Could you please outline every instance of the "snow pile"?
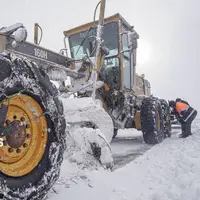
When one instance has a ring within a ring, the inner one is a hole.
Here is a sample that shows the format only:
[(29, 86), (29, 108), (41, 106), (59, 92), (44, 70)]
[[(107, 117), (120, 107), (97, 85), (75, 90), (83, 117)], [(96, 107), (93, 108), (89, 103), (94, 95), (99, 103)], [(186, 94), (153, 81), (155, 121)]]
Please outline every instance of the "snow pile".
[[(61, 98), (63, 102), (66, 121), (68, 124), (67, 128), (69, 132), (69, 135), (67, 135), (67, 144), (66, 157), (70, 162), (77, 163), (80, 168), (89, 168), (95, 169), (100, 167), (100, 162), (105, 168), (109, 167), (113, 165), (113, 159), (110, 144), (112, 138), (113, 132), (113, 124), (112, 120), (102, 107), (99, 101), (94, 102), (92, 98), (81, 98), (71, 99)], [(97, 156), (97, 159), (94, 159), (94, 145), (97, 151), (99, 147), (101, 150), (101, 155)], [(96, 128), (95, 130), (92, 126), (95, 124)], [(87, 124), (87, 122), (92, 122), (92, 124)], [(85, 126), (88, 125), (89, 127)]]
[[(179, 139), (175, 134), (171, 139), (167, 139), (160, 144), (153, 147), (149, 150), (146, 153), (124, 167), (114, 171), (115, 172), (109, 172), (102, 169), (97, 171), (80, 170), (78, 166), (70, 164), (68, 161), (64, 161), (61, 174), (60, 180), (54, 188), (58, 194), (54, 193), (49, 194), (49, 200), (57, 200), (55, 199), (64, 200), (64, 199), (79, 200), (93, 199), (100, 200), (104, 199), (107, 200), (194, 200), (199, 199), (200, 193), (200, 126), (194, 124), (194, 128), (195, 130), (193, 135), (185, 139)], [(71, 183), (68, 182), (70, 178)], [(59, 183), (62, 181), (63, 185)]]
[[(111, 148), (107, 142), (101, 137), (100, 138), (101, 133), (99, 129), (85, 128), (76, 128), (76, 130), (70, 130), (70, 136), (67, 136), (67, 149), (65, 154), (65, 158), (71, 163), (75, 163), (80, 166), (79, 167), (80, 169), (84, 169), (85, 168), (93, 170), (93, 169), (97, 169), (102, 166), (106, 168), (109, 167), (113, 166), (113, 159), (112, 155)], [(94, 158), (94, 154), (90, 145), (95, 143), (97, 146), (101, 148), (101, 154), (99, 160)]]
[(84, 97), (86, 98), (76, 98), (72, 99), (60, 98), (63, 102), (65, 112), (65, 116), (66, 120), (69, 124), (75, 124), (79, 123), (80, 124), (83, 122), (91, 122), (96, 125), (105, 136), (106, 139), (108, 143), (110, 143), (112, 139), (113, 133), (113, 124), (112, 120), (108, 114), (102, 107), (100, 100), (93, 101), (93, 99), (89, 97)]

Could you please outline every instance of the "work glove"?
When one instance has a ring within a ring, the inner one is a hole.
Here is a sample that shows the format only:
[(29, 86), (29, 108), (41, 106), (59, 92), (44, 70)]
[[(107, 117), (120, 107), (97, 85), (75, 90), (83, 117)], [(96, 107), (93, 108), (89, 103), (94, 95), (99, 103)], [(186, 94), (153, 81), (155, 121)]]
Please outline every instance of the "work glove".
[(186, 112), (186, 110), (184, 110), (179, 113), (183, 116), (184, 116)]
[(171, 114), (174, 115), (176, 114), (176, 112), (174, 108), (172, 111), (171, 109)]

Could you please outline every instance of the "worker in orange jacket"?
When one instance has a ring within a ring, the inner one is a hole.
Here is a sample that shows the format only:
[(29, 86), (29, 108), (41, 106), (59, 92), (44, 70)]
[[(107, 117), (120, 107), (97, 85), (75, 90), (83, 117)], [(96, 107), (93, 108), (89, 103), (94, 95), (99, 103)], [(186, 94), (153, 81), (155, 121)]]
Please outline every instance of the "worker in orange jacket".
[[(171, 114), (175, 115), (175, 116), (180, 123), (181, 118), (180, 120), (180, 116), (178, 112), (174, 109), (173, 109), (171, 113)], [(184, 100), (180, 99), (182, 98), (178, 98), (177, 97), (176, 102), (181, 102), (187, 104), (189, 106), (190, 106), (188, 102)]]
[(193, 121), (197, 115), (197, 111), (188, 104), (178, 101), (169, 101), (169, 106), (175, 110), (178, 114), (179, 116), (179, 122), (181, 123), (182, 133), (179, 137), (184, 138), (185, 138), (192, 134), (191, 131), (191, 125)]

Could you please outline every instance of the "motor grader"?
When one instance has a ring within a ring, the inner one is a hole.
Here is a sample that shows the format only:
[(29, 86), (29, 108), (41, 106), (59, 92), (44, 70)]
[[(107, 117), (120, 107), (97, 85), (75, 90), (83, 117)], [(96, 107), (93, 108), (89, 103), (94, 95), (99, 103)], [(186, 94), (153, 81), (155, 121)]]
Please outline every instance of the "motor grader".
[[(67, 53), (66, 46), (58, 53), (42, 47), (38, 44), (38, 24), (35, 25), (35, 34), (34, 43), (26, 42), (27, 32), (23, 24), (19, 23), (0, 29), (0, 130), (0, 199), (30, 200), (34, 199), (41, 200), (45, 198), (47, 193), (58, 178), (65, 150), (68, 144), (66, 139), (69, 134), (73, 139), (74, 128), (90, 127), (95, 130), (99, 129), (102, 134), (97, 134), (96, 138), (101, 138), (106, 148), (110, 148), (109, 144), (119, 128), (135, 128), (143, 132), (145, 143), (154, 144), (161, 142), (165, 137), (170, 135), (168, 116), (168, 107), (167, 102), (151, 96), (149, 82), (142, 76), (137, 76), (135, 72), (137, 41), (139, 36), (131, 26), (118, 14), (104, 20), (105, 0), (101, 0), (98, 4), (100, 8), (99, 20), (65, 32), (65, 40), (68, 36), (71, 58)], [(89, 141), (93, 155), (102, 163), (101, 156), (104, 151), (99, 152), (99, 147), (97, 142)], [(77, 98), (72, 99), (70, 104), (68, 100), (64, 106), (59, 96), (67, 99), (73, 93)], [(103, 108), (96, 107), (96, 101), (92, 104), (90, 96), (100, 100)], [(49, 80), (59, 81), (60, 85), (59, 90)], [(71, 86), (65, 85), (65, 79), (71, 76)]]
[[(102, 37), (102, 45), (108, 49), (108, 53), (102, 56), (99, 62), (101, 63), (97, 69), (98, 79), (104, 83), (102, 87), (99, 87), (96, 91), (96, 97), (101, 100), (104, 108), (112, 118), (114, 125), (114, 130), (113, 137), (117, 136), (117, 129), (134, 128), (143, 132), (144, 141), (149, 144), (155, 144), (161, 142), (166, 137), (170, 136), (171, 129), (170, 120), (170, 112), (168, 104), (165, 100), (157, 98), (152, 96), (149, 81), (145, 79), (144, 75), (139, 76), (136, 72), (136, 60), (137, 40), (139, 39), (139, 35), (129, 23), (119, 14), (116, 14), (105, 19)], [(97, 32), (97, 26), (93, 25), (99, 22), (91, 22), (63, 32), (68, 39), (70, 53), (72, 59), (79, 59), (90, 54), (90, 58), (94, 55), (96, 46), (95, 43), (95, 36)], [(72, 76), (71, 81), (71, 86), (61, 87), (66, 88), (71, 91), (79, 85), (84, 84), (85, 78), (76, 80)], [(83, 66), (76, 69), (78, 71), (86, 74), (88, 80), (91, 74), (89, 69)], [(77, 97), (91, 96), (91, 91), (83, 90), (78, 92)]]

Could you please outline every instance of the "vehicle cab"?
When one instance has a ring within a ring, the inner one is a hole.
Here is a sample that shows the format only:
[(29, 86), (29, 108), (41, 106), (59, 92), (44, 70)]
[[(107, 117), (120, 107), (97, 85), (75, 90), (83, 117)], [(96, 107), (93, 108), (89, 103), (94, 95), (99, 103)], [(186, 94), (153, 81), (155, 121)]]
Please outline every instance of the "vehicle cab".
[[(103, 43), (109, 50), (109, 54), (105, 56), (104, 62), (102, 66), (100, 71), (99, 78), (107, 84), (110, 89), (123, 90), (134, 90), (135, 74), (136, 59), (137, 39), (139, 39), (139, 35), (134, 29), (134, 27), (130, 26), (120, 14), (116, 14), (112, 16), (104, 19), (103, 39)], [(96, 33), (98, 21), (94, 21), (74, 28), (64, 32), (64, 34), (68, 39), (71, 57), (74, 59), (80, 59), (86, 56), (90, 57), (94, 56), (95, 48), (94, 49)]]

